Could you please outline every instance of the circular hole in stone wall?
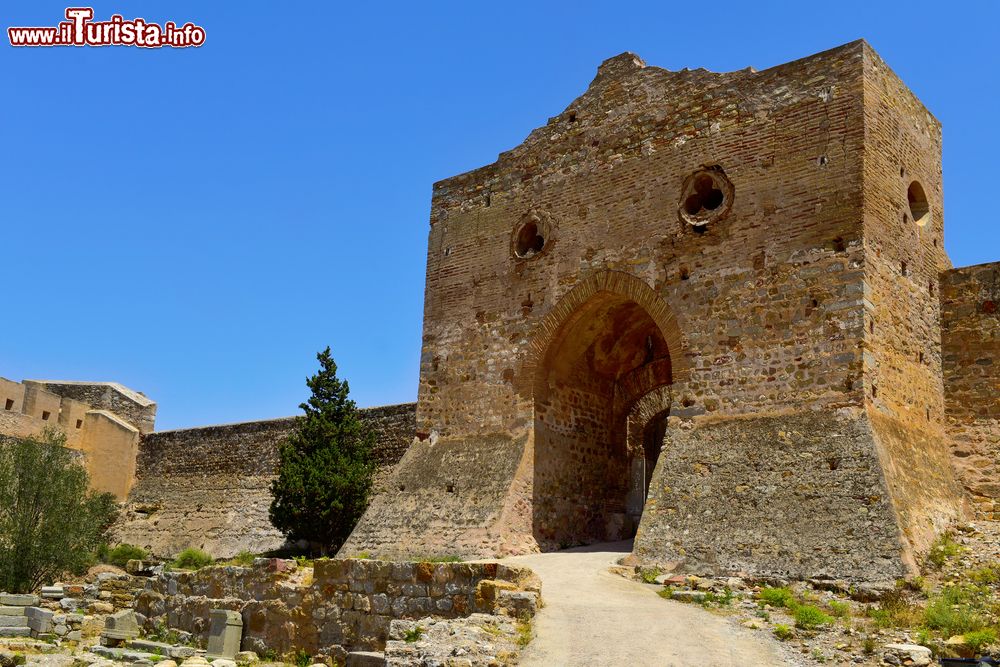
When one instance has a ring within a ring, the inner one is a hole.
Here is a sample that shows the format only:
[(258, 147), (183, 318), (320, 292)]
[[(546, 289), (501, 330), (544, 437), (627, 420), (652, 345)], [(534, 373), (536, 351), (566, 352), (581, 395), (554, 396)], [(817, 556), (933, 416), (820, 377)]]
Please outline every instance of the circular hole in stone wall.
[(916, 224), (922, 227), (926, 225), (930, 219), (930, 210), (928, 201), (925, 193), (919, 182), (914, 181), (908, 186), (907, 196), (909, 207), (911, 217)]
[(522, 217), (514, 229), (511, 240), (512, 252), (518, 259), (528, 259), (539, 255), (550, 245), (551, 235), (551, 226), (548, 215), (543, 212), (532, 211)]
[(697, 231), (704, 231), (705, 225), (720, 219), (729, 211), (732, 203), (734, 188), (720, 166), (714, 166), (701, 169), (688, 176), (683, 183), (679, 208), (680, 217)]
[(537, 224), (530, 222), (523, 225), (518, 232), (515, 244), (515, 252), (520, 257), (528, 257), (539, 252), (543, 249), (545, 243), (545, 239), (539, 232)]

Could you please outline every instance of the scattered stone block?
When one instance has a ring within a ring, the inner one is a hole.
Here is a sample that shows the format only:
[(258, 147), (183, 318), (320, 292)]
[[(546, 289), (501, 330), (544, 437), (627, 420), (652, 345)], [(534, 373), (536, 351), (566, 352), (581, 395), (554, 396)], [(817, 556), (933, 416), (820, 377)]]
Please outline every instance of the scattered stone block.
[(237, 663), (250, 664), (259, 662), (260, 660), (259, 656), (253, 651), (242, 651), (237, 653), (234, 659)]
[(168, 656), (170, 649), (174, 647), (170, 644), (140, 639), (134, 639), (126, 642), (126, 648), (155, 654), (158, 653)]
[(41, 588), (41, 597), (44, 599), (49, 599), (58, 600), (65, 596), (64, 590), (62, 586), (50, 586)]
[(183, 660), (195, 656), (197, 652), (195, 648), (188, 646), (172, 646), (168, 652), (170, 658)]
[(921, 667), (932, 664), (932, 654), (930, 649), (923, 646), (912, 644), (888, 644), (884, 646), (886, 656), (892, 656), (905, 664)]
[(95, 601), (88, 604), (87, 610), (94, 614), (110, 614), (114, 612), (114, 605), (107, 602)]
[(139, 637), (139, 627), (135, 612), (130, 610), (126, 610), (112, 615), (105, 619), (105, 628), (101, 635), (102, 642), (107, 646), (115, 646), (129, 640)]
[(356, 652), (349, 652), (347, 656), (346, 667), (385, 667), (386, 662), (384, 653), (377, 652), (354, 651)]
[(36, 606), (39, 604), (39, 600), (38, 596), (32, 595), (12, 594), (0, 593), (0, 606), (10, 606), (23, 607)]
[(28, 607), (26, 610), (26, 616), (28, 620), (28, 625), (36, 636), (40, 634), (50, 634), (53, 630), (53, 621), (54, 613), (48, 610), (36, 607)]
[(218, 658), (211, 662), (211, 667), (237, 667), (236, 662), (232, 660), (222, 658)]
[(229, 610), (213, 609), (210, 613), (210, 626), (207, 647), (207, 655), (213, 658), (223, 658), (232, 659), (240, 651), (243, 625), (242, 617), (239, 612)]
[(76, 598), (69, 597), (65, 597), (59, 600), (59, 604), (62, 609), (66, 611), (74, 611), (80, 607), (82, 602), (80, 599)]

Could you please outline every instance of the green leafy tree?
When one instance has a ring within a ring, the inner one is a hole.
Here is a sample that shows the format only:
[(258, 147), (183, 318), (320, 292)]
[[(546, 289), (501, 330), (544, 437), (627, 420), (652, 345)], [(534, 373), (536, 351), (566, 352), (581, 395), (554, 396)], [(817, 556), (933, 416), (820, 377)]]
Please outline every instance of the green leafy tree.
[(106, 533), (117, 517), (118, 506), (112, 494), (88, 492), (89, 477), (77, 453), (65, 447), (65, 435), (51, 429), (36, 437), (0, 438), (0, 591), (28, 592), (69, 572), (81, 573), (91, 564), (94, 551), (106, 540)]
[(312, 393), (308, 401), (299, 406), (305, 413), (298, 421), (294, 431), (281, 446), (278, 474), (271, 487), (273, 497), (270, 512), (271, 523), (291, 541), (307, 540), (314, 554), (327, 555), (335, 552), (346, 540), (368, 505), (375, 466), (373, 456), (374, 436), (360, 420), (355, 402), (349, 398), (349, 383), (336, 377), (337, 368), (328, 347), (316, 356), (320, 364), (320, 371), (308, 379), (307, 384)]

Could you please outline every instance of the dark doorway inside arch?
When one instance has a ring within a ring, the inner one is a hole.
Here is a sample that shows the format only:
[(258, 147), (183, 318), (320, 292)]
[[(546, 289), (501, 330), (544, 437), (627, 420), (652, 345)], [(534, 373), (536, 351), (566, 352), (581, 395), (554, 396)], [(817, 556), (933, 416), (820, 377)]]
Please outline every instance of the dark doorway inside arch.
[(650, 419), (646, 424), (643, 430), (642, 450), (643, 462), (643, 505), (647, 499), (652, 474), (661, 452), (667, 428), (669, 412), (664, 411)]
[[(660, 448), (650, 445), (650, 456), (629, 446), (628, 427), (629, 410), (636, 399), (647, 393), (649, 388), (671, 383), (670, 357), (665, 338), (654, 320), (639, 303), (615, 292), (598, 292), (566, 318), (552, 339), (536, 376), (534, 438), (533, 532), (540, 547), (546, 550), (628, 538), (635, 534), (635, 515), (629, 511), (631, 493), (634, 497), (636, 459), (654, 464)], [(651, 427), (649, 437), (652, 443), (660, 424)]]

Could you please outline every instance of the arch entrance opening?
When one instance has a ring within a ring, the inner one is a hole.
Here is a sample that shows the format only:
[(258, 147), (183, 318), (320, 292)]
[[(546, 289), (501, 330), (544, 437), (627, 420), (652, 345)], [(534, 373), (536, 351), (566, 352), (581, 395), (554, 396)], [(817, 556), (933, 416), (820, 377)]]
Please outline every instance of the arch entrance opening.
[(644, 306), (624, 295), (601, 290), (577, 307), (556, 330), (536, 371), (535, 389), (533, 520), (534, 537), (542, 549), (555, 549), (597, 542), (625, 539), (634, 535), (666, 427), (665, 399), (669, 409), (669, 386), (672, 381), (670, 354), (664, 334)]

